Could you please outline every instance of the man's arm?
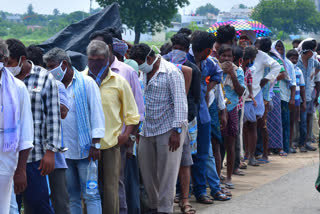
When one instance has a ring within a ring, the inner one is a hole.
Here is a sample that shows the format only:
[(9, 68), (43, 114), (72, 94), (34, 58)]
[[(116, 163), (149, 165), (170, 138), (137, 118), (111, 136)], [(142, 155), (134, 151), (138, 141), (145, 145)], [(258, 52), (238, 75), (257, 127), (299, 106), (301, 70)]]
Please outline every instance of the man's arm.
[(233, 73), (235, 72), (231, 72), (228, 74), (232, 77), (231, 78), (234, 88), (235, 92), (240, 96), (242, 96), (245, 90), (244, 83), (244, 81), (243, 70), (241, 75), (240, 71), (237, 71), (238, 74)]
[(306, 99), (305, 86), (300, 86), (300, 95), (302, 103), (301, 106), (302, 111), (305, 112), (306, 110)]
[(41, 160), (39, 169), (42, 170), (40, 175), (45, 175), (49, 174), (53, 171), (55, 164), (55, 158), (54, 153), (59, 152), (59, 148), (61, 147), (61, 135), (60, 131), (61, 127), (61, 121), (59, 97), (58, 88), (56, 84), (56, 81), (53, 76), (49, 73), (45, 84), (43, 90), (45, 90), (45, 96), (44, 100), (46, 120), (46, 126), (48, 142), (44, 146), (46, 150), (45, 154)]
[[(264, 60), (263, 59), (265, 67), (270, 67), (270, 71), (262, 80), (264, 80), (263, 82), (261, 81), (260, 86), (262, 85), (262, 87), (266, 84), (265, 80), (263, 79), (266, 79), (271, 82), (274, 82), (278, 76), (281, 70), (281, 66), (277, 61), (273, 59), (269, 56), (267, 54), (263, 54)], [(265, 83), (263, 84), (261, 83)]]
[(192, 78), (192, 70), (191, 68), (186, 66), (182, 66), (182, 69), (181, 70), (183, 74), (185, 82), (185, 86), (186, 94), (188, 94), (191, 84)]
[(26, 172), (26, 166), (30, 150), (32, 149), (30, 148), (29, 148), (19, 152), (18, 164), (13, 178), (14, 182), (14, 190), (15, 194), (18, 194), (22, 192), (26, 189), (27, 185)]
[(296, 90), (296, 86), (291, 86), (290, 91), (291, 89), (291, 97), (289, 102), (289, 106), (290, 110), (291, 110), (293, 111), (295, 107), (295, 98)]

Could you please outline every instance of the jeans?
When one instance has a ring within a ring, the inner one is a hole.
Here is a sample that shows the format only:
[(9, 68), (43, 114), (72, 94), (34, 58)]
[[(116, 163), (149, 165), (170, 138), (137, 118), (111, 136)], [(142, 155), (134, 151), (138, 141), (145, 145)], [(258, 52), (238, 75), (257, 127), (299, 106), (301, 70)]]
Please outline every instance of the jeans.
[(199, 120), (198, 122), (198, 126), (197, 147), (197, 154), (193, 156), (194, 164), (192, 167), (192, 175), (194, 187), (194, 194), (196, 198), (198, 198), (202, 195), (206, 195), (207, 194), (206, 190), (207, 172), (207, 164), (209, 157), (209, 153), (211, 142), (211, 137), (210, 132), (211, 126), (211, 122), (205, 124), (201, 124)]
[(220, 184), (220, 179), (217, 173), (215, 159), (213, 155), (212, 146), (210, 143), (209, 154), (208, 158), (206, 162), (207, 172), (207, 183), (208, 183), (211, 190), (211, 195), (214, 196), (217, 192), (221, 191)]
[(54, 214), (54, 213), (49, 196), (49, 189), (48, 176), (44, 176), (40, 175), (40, 170), (38, 169), (40, 165), (40, 161), (36, 161), (38, 162), (27, 163), (26, 174), (27, 172), (27, 187), (23, 194), (24, 208), (24, 213), (27, 214)]
[(305, 146), (306, 142), (307, 132), (307, 112), (304, 112), (300, 110), (300, 121), (299, 125), (300, 129), (300, 133), (299, 146), (302, 147), (300, 146)]
[(132, 156), (131, 158), (127, 158), (125, 170), (125, 178), (124, 183), (125, 183), (127, 206), (128, 210), (128, 214), (139, 214), (141, 213), (140, 204), (140, 180), (138, 164), (138, 160), (136, 156)]
[(81, 195), (87, 207), (87, 214), (101, 214), (102, 212), (101, 201), (100, 196), (98, 190), (96, 194), (92, 195), (86, 193), (86, 189), (87, 171), (89, 163), (89, 159), (76, 160), (66, 159), (67, 164), (68, 168), (66, 172), (67, 184), (70, 200), (70, 208), (71, 214), (82, 214), (82, 210)]

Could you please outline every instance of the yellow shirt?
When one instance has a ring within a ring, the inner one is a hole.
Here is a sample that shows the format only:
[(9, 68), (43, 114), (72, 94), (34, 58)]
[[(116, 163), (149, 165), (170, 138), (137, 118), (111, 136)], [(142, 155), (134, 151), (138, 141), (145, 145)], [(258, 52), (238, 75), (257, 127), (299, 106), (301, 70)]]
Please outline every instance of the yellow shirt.
[[(101, 149), (108, 149), (113, 147), (118, 144), (118, 137), (121, 133), (123, 124), (127, 125), (138, 125), (140, 117), (137, 106), (131, 88), (129, 84), (124, 78), (110, 70), (107, 76), (102, 82), (100, 88), (101, 97), (102, 101), (102, 105), (105, 117), (105, 128), (106, 132), (104, 138), (101, 139)], [(88, 70), (84, 71), (87, 76)]]

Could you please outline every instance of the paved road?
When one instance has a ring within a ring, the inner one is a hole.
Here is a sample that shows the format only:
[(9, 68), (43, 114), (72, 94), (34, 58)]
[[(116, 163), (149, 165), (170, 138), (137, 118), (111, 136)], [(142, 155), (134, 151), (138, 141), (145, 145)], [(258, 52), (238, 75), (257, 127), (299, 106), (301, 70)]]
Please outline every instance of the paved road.
[(314, 183), (318, 172), (318, 164), (313, 164), (313, 165), (297, 170), (284, 176), (277, 180), (265, 185), (258, 189), (250, 193), (233, 199), (229, 202), (216, 204), (204, 210), (198, 210), (197, 213), (204, 214), (252, 214), (250, 213), (259, 214), (320, 214), (320, 193), (317, 192), (314, 187)]

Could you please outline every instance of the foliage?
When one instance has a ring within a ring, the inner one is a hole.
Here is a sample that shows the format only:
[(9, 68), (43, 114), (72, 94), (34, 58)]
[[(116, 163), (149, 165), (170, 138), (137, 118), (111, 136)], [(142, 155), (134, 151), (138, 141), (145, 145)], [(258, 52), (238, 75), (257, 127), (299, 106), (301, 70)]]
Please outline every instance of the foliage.
[(283, 31), (289, 34), (292, 33), (296, 34), (300, 31), (311, 32), (318, 32), (320, 29), (320, 13), (316, 11), (316, 8), (313, 0), (261, 0), (259, 4), (254, 8), (251, 18), (255, 20), (260, 21), (275, 31)]
[(288, 33), (287, 33), (283, 31), (279, 31), (277, 34), (277, 40), (282, 40), (282, 41), (286, 40), (290, 38)]
[(245, 6), (247, 5), (241, 4), (239, 6), (240, 9), (247, 9), (249, 7)]
[(136, 0), (132, 1), (122, 0), (96, 0), (102, 8), (113, 3), (118, 3), (120, 7), (120, 11), (122, 22), (127, 25), (130, 29), (134, 29), (135, 33), (135, 43), (138, 43), (140, 39), (140, 34), (151, 31), (152, 33), (162, 31), (163, 27), (170, 26), (170, 23), (175, 14), (178, 12), (178, 7), (183, 7), (188, 4), (189, 4), (189, 0), (164, 0), (160, 1), (156, 0)]
[(205, 16), (209, 13), (211, 13), (217, 15), (218, 15), (220, 10), (213, 5), (209, 3), (208, 2), (205, 6), (201, 6), (196, 9), (196, 14), (203, 16)]
[(191, 31), (192, 29), (192, 33), (193, 32), (197, 30), (199, 30), (199, 28), (196, 22), (193, 21), (192, 23), (191, 21), (188, 27)]
[(172, 20), (170, 21), (177, 22), (181, 23), (181, 20), (182, 18), (180, 13), (176, 13)]
[(32, 15), (35, 14), (33, 10), (33, 5), (31, 4), (28, 5), (27, 13), (28, 15)]

